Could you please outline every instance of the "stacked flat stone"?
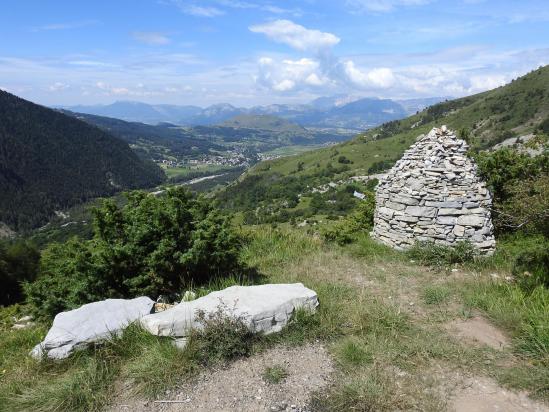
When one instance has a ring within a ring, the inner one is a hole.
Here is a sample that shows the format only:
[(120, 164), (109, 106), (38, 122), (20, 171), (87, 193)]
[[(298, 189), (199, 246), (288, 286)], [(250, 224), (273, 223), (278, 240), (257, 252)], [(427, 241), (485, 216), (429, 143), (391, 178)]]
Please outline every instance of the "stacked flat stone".
[(380, 182), (376, 191), (376, 206), (372, 236), (385, 244), (398, 249), (406, 249), (418, 241), (429, 241), (443, 245), (451, 246), (461, 241), (470, 241), (482, 254), (492, 254), (495, 248), (495, 242), (490, 211), (492, 200), (485, 183), (478, 177), (476, 164), (466, 155), (468, 147), (465, 141), (457, 138), (454, 132), (443, 126), (434, 129), (426, 135), (419, 136), (418, 140), (406, 151), (402, 157)]

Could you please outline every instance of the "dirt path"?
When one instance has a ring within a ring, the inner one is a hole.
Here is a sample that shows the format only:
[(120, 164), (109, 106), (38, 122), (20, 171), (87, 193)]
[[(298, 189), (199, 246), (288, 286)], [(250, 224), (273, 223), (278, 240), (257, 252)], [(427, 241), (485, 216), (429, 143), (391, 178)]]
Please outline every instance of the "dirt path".
[[(198, 378), (171, 391), (160, 400), (167, 402), (133, 400), (129, 402), (120, 400), (109, 410), (113, 412), (144, 411), (172, 412), (187, 411), (247, 411), (251, 412), (268, 411), (308, 411), (308, 405), (311, 393), (329, 384), (333, 367), (331, 357), (321, 344), (313, 344), (295, 348), (278, 347), (246, 359), (239, 359), (226, 368), (209, 370), (201, 374)], [(287, 377), (278, 383), (267, 383), (263, 376), (267, 368), (279, 365), (287, 372)]]
[(525, 392), (517, 392), (509, 391), (504, 389), (491, 379), (483, 377), (474, 377), (464, 381), (462, 385), (458, 387), (451, 398), (448, 406), (450, 411), (455, 412), (549, 412), (549, 407), (546, 406), (529, 398)]
[[(278, 347), (252, 357), (236, 361), (226, 368), (206, 371), (194, 380), (174, 389), (159, 400), (168, 402), (121, 400), (110, 411), (156, 411), (160, 412), (195, 411), (309, 411), (310, 396), (314, 392), (330, 386), (336, 379), (332, 357), (323, 345), (314, 344), (295, 348)], [(429, 305), (422, 299), (425, 287), (464, 279), (475, 275), (455, 270), (448, 274), (443, 274), (406, 262), (391, 262), (375, 261), (365, 265), (360, 258), (330, 252), (316, 254), (306, 261), (284, 267), (284, 277), (275, 277), (276, 281), (300, 281), (311, 279), (356, 286), (361, 295), (380, 298), (387, 303), (394, 304), (410, 316), (410, 320), (420, 327), (447, 334), (464, 347), (498, 351), (502, 362), (512, 364), (517, 362), (510, 350), (511, 344), (508, 336), (478, 313), (465, 320), (461, 311), (463, 307), (456, 294), (440, 305)], [(423, 383), (420, 372), (413, 379), (419, 391), (428, 391), (430, 386), (437, 394), (440, 402), (434, 410), (445, 409), (452, 412), (549, 412), (549, 408), (541, 402), (530, 399), (526, 392), (508, 390), (488, 376), (484, 376), (484, 369), (470, 370), (467, 366), (433, 359), (431, 364), (424, 366), (431, 368)], [(289, 376), (278, 384), (266, 383), (263, 377), (266, 368), (281, 364)], [(403, 394), (408, 391), (403, 387), (397, 396), (411, 396)], [(396, 366), (388, 364), (387, 369)]]

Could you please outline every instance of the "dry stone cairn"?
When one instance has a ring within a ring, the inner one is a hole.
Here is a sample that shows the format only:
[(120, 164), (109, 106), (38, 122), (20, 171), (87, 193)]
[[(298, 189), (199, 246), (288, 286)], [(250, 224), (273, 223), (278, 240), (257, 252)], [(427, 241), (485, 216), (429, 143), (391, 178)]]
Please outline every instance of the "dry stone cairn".
[(476, 164), (466, 154), (468, 147), (466, 142), (456, 137), (455, 133), (444, 126), (434, 129), (426, 135), (419, 136), (417, 141), (405, 153), (379, 184), (376, 193), (376, 206), (372, 236), (379, 241), (397, 249), (406, 249), (418, 241), (428, 241), (437, 244), (451, 246), (461, 241), (470, 241), (482, 254), (492, 254), (495, 248), (495, 242), (490, 212), (492, 200), (485, 183), (478, 177)]

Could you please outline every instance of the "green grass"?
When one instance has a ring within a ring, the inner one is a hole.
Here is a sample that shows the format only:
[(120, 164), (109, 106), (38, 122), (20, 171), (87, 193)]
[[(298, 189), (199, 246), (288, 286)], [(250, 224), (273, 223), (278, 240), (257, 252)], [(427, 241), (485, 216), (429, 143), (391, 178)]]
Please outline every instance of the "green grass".
[(303, 153), (323, 147), (321, 145), (294, 145), (290, 146), (286, 146), (277, 148), (263, 153), (266, 155), (273, 156), (277, 156), (284, 157), (291, 156)]
[(288, 375), (288, 373), (284, 366), (280, 365), (275, 365), (266, 368), (263, 374), (263, 379), (268, 383), (273, 384), (277, 384), (283, 381)]
[[(243, 229), (247, 237), (241, 258), (262, 276), (214, 280), (202, 293), (236, 284), (291, 282), (301, 282), (318, 292), (320, 306), (315, 314), (298, 310), (282, 333), (259, 337), (229, 333), (231, 325), (220, 321), (205, 335), (194, 335), (185, 351), (177, 350), (169, 340), (153, 336), (136, 327), (129, 327), (122, 336), (103, 346), (77, 353), (66, 361), (38, 363), (26, 356), (33, 345), (42, 339), (46, 329), (42, 327), (20, 331), (11, 331), (8, 319), (12, 316), (3, 310), (5, 320), (0, 334), (0, 410), (56, 410), (91, 411), (100, 410), (111, 401), (120, 382), (131, 384), (131, 396), (153, 398), (195, 375), (209, 365), (228, 361), (235, 356), (247, 356), (280, 344), (294, 346), (320, 341), (331, 351), (336, 369), (331, 386), (314, 395), (313, 406), (319, 411), (358, 410), (443, 410), (446, 395), (441, 388), (443, 383), (435, 372), (441, 370), (492, 377), (507, 387), (531, 391), (534, 396), (549, 400), (549, 383), (547, 355), (547, 314), (549, 310), (548, 291), (540, 288), (532, 293), (523, 292), (517, 285), (492, 282), (489, 273), (501, 262), (496, 255), (491, 263), (479, 267), (474, 277), (442, 279), (447, 273), (444, 268), (435, 270), (412, 264), (408, 256), (371, 241), (367, 235), (360, 235), (355, 243), (343, 247), (323, 242), (319, 237), (285, 226), (273, 229), (269, 225)], [(495, 351), (486, 347), (467, 346), (448, 335), (442, 326), (445, 320), (462, 317), (462, 311), (480, 311), (513, 337), (513, 353)], [(283, 381), (286, 370), (278, 364), (262, 372), (266, 382)], [(419, 316), (407, 303), (413, 299), (421, 309)], [(508, 253), (516, 246), (501, 247)], [(450, 296), (457, 305), (448, 305)], [(460, 269), (469, 270), (465, 262)]]
[(448, 287), (437, 285), (426, 286), (423, 292), (423, 301), (428, 305), (437, 305), (443, 303), (447, 301), (451, 294), (451, 290)]
[(463, 292), (465, 301), (469, 306), (481, 309), (497, 324), (511, 332), (514, 340), (514, 348), (516, 352), (538, 360), (549, 366), (549, 316), (549, 291), (541, 286), (530, 292), (524, 291), (518, 285), (496, 282), (476, 282), (467, 285)]
[(210, 165), (204, 164), (206, 165), (190, 165), (186, 167), (162, 167), (169, 179), (170, 178), (179, 177), (183, 177), (194, 173), (201, 172), (208, 172), (214, 173), (226, 169), (226, 167), (222, 165)]

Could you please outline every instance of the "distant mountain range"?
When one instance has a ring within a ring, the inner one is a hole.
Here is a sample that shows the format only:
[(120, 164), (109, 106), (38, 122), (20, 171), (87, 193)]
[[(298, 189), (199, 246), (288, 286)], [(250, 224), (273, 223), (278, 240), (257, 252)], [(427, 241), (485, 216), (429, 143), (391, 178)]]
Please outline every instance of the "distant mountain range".
[[(533, 71), (504, 86), (478, 94), (435, 104), (404, 119), (389, 122), (367, 131), (344, 143), (299, 154), (258, 163), (225, 190), (219, 193), (220, 204), (238, 210), (256, 210), (262, 206), (268, 208), (270, 217), (278, 207), (289, 217), (296, 211), (286, 207), (291, 188), (313, 187), (327, 177), (333, 182), (344, 180), (350, 175), (361, 176), (378, 173), (391, 167), (416, 140), (419, 135), (426, 134), (434, 127), (445, 125), (458, 132), (459, 137), (467, 140), (472, 151), (486, 150), (510, 139), (535, 135), (538, 142), (544, 142), (549, 118), (549, 65)], [(339, 162), (338, 158), (348, 159), (344, 165)], [(304, 209), (299, 206), (296, 210), (302, 213)]]
[(193, 126), (198, 125), (206, 126), (219, 124), (240, 115), (273, 115), (293, 122), (305, 127), (338, 128), (358, 130), (362, 131), (388, 121), (403, 118), (445, 99), (440, 97), (404, 100), (395, 100), (372, 98), (358, 98), (346, 95), (337, 95), (315, 99), (309, 104), (290, 105), (286, 104), (277, 104), (247, 108), (240, 108), (226, 103), (216, 104), (205, 108), (189, 105), (184, 106), (172, 105), (155, 105), (130, 101), (118, 101), (109, 105), (81, 106), (63, 107), (74, 112), (110, 117), (127, 121), (154, 124), (165, 122), (181, 125)]
[(120, 190), (155, 186), (165, 179), (164, 173), (154, 164), (142, 161), (130, 148), (127, 143), (96, 127), (75, 118), (22, 99), (0, 90), (0, 222), (18, 231), (33, 228), (42, 225), (57, 211), (94, 197), (111, 195)]

